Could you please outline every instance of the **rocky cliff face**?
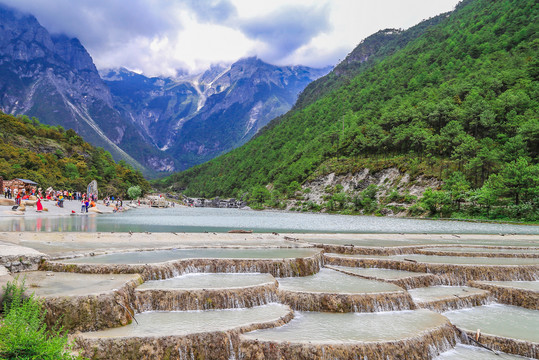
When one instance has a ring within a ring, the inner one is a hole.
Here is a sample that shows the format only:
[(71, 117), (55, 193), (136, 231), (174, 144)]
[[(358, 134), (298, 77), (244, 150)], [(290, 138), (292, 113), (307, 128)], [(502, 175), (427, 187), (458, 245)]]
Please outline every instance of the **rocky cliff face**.
[(107, 86), (100, 77), (91, 57), (78, 40), (62, 36), (51, 36), (46, 29), (42, 27), (34, 17), (0, 5), (0, 108), (3, 112), (13, 114), (24, 114), (37, 117), (41, 122), (66, 128), (72, 128), (93, 144), (108, 149), (117, 160), (122, 159), (142, 169), (141, 163), (152, 166), (155, 170), (174, 170), (173, 162), (151, 147), (145, 145), (139, 132), (131, 123), (124, 121), (120, 113), (114, 108), (111, 94)]
[(175, 158), (181, 170), (210, 159), (245, 143), (262, 127), (275, 117), (284, 113), (292, 107), (299, 93), (312, 81), (327, 73), (331, 68), (317, 69), (300, 66), (289, 66), (281, 67), (267, 64), (256, 58), (245, 58), (228, 67), (217, 65), (200, 74), (179, 76), (175, 78), (149, 78), (124, 69), (103, 71), (101, 75), (112, 91), (117, 108), (129, 119), (143, 130), (145, 138), (158, 148)]

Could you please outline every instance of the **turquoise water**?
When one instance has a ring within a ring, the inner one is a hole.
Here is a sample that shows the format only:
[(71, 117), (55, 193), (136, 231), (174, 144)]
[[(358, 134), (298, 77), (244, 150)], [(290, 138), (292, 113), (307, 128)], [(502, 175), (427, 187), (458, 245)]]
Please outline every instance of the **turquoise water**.
[(390, 341), (412, 337), (420, 333), (438, 327), (448, 321), (441, 315), (428, 310), (420, 310), (376, 313), (343, 313), (305, 312), (295, 311), (295, 318), (287, 324), (280, 327), (254, 331), (243, 334), (242, 337), (252, 340), (286, 342), (295, 343), (313, 343), (332, 344), (383, 341)]
[(439, 221), (382, 217), (317, 214), (268, 211), (254, 211), (234, 209), (196, 208), (170, 208), (168, 209), (136, 209), (117, 214), (87, 215), (68, 216), (48, 218), (26, 217), (15, 218), (9, 217), (0, 218), (0, 231), (24, 231), (69, 232), (85, 231), (94, 232), (142, 232), (146, 231), (155, 232), (224, 232), (234, 229), (248, 229), (257, 232), (320, 232), (333, 233), (337, 232), (348, 233), (473, 233), (492, 234), (505, 233), (528, 234), (539, 234), (539, 226), (475, 223), (456, 221)]
[(126, 326), (93, 332), (82, 333), (82, 337), (91, 338), (147, 337), (156, 336), (179, 336), (204, 332), (219, 331), (224, 331), (252, 324), (270, 322), (276, 321), (290, 312), (288, 306), (275, 303), (251, 308), (216, 310), (194, 311), (146, 312), (136, 315), (137, 322), (133, 322)]
[(319, 253), (321, 249), (305, 248), (260, 248), (251, 249), (217, 248), (201, 248), (199, 249), (183, 249), (161, 250), (130, 252), (114, 253), (103, 255), (81, 257), (61, 261), (67, 263), (109, 264), (136, 264), (159, 263), (173, 260), (201, 258), (206, 259), (275, 259), (311, 257)]
[(326, 255), (331, 256), (347, 258), (372, 259), (406, 261), (406, 259), (415, 261), (421, 263), (463, 265), (539, 265), (539, 258), (526, 258), (504, 257), (471, 257), (449, 256), (427, 255), (416, 254), (396, 255), (389, 256), (379, 255), (359, 255), (337, 254), (329, 253)]
[(271, 274), (251, 273), (193, 273), (191, 274), (185, 274), (177, 277), (164, 280), (158, 280), (148, 281), (138, 287), (137, 290), (158, 289), (210, 289), (222, 289), (239, 288), (255, 286), (260, 286), (266, 284), (275, 282), (275, 278)]
[(280, 289), (285, 290), (318, 293), (358, 294), (363, 293), (376, 293), (399, 292), (405, 291), (402, 288), (390, 283), (366, 279), (342, 273), (332, 270), (323, 267), (317, 274), (310, 276), (291, 278), (284, 278), (278, 279)]
[(465, 309), (450, 311), (443, 313), (453, 324), (462, 329), (475, 332), (479, 328), (481, 333), (539, 343), (539, 311), (509, 305), (497, 304), (491, 304)]

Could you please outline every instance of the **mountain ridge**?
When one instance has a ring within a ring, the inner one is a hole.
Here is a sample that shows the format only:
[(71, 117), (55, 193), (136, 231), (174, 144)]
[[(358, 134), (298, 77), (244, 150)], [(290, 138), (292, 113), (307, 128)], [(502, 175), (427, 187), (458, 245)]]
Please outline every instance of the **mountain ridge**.
[(227, 151), (245, 142), (272, 119), (291, 108), (299, 92), (311, 81), (326, 73), (331, 68), (315, 69), (304, 66), (277, 66), (266, 63), (255, 56), (241, 59), (228, 66), (216, 65), (205, 71), (198, 74), (185, 74), (174, 78), (154, 77), (150, 78), (140, 74), (133, 73), (126, 69), (101, 71), (102, 76), (114, 95), (119, 110), (143, 129), (145, 136), (158, 148), (175, 158), (182, 168), (189, 167)]

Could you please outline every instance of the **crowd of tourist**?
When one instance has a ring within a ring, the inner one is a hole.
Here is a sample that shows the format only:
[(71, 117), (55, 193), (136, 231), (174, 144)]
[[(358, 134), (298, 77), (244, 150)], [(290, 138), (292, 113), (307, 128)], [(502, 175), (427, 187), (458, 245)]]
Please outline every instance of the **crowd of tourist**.
[[(49, 188), (43, 192), (41, 188), (37, 189), (33, 188), (24, 189), (4, 187), (3, 192), (5, 199), (15, 199), (16, 204), (20, 206), (22, 200), (31, 200), (36, 201), (39, 209), (42, 209), (41, 200), (53, 201), (56, 207), (57, 206), (63, 209), (65, 201), (81, 201), (81, 213), (88, 213), (89, 208), (96, 207), (98, 199), (97, 194), (87, 194), (83, 192), (64, 190), (56, 190)], [(114, 206), (113, 212), (120, 212), (124, 210), (123, 205), (123, 200), (120, 198), (116, 198), (113, 196), (108, 196), (103, 199), (103, 204), (106, 206)]]
[(7, 199), (14, 199), (18, 206), (19, 205), (21, 204), (21, 200), (27, 200), (32, 196), (37, 196), (36, 192), (37, 191), (33, 188), (27, 191), (26, 189), (20, 189), (16, 187), (12, 189), (12, 188), (8, 187), (4, 187), (4, 197)]

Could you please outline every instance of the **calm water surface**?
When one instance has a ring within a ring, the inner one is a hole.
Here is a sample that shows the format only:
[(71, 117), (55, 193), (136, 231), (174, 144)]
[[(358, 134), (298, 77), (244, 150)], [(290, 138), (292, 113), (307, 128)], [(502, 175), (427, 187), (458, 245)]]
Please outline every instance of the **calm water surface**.
[(245, 210), (233, 209), (191, 208), (146, 209), (131, 210), (120, 214), (80, 215), (48, 218), (27, 216), (18, 218), (0, 218), (0, 231), (26, 231), (71, 232), (85, 231), (94, 232), (146, 232), (225, 232), (232, 229), (248, 229), (257, 232), (292, 232), (331, 233), (335, 232), (346, 233), (468, 233), (489, 234), (506, 233), (529, 234), (539, 234), (539, 226), (473, 223), (456, 221), (440, 221), (383, 217), (336, 215)]

